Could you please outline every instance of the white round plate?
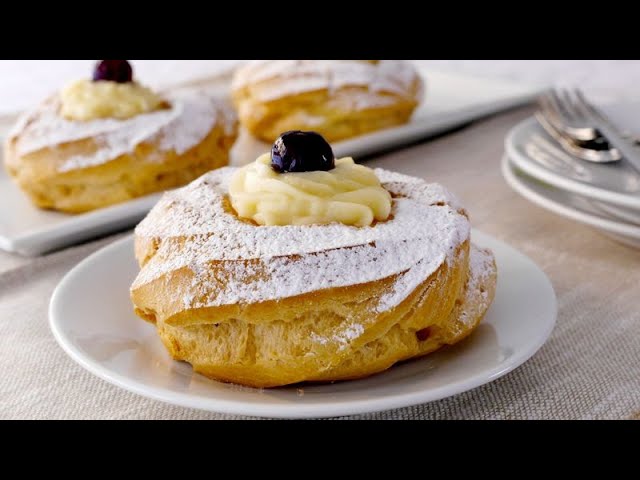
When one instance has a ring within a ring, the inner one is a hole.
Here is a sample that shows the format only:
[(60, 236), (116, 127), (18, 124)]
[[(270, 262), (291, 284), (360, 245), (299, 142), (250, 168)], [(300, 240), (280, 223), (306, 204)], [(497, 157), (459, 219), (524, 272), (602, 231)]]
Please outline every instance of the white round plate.
[(623, 222), (611, 217), (594, 205), (591, 200), (561, 190), (530, 177), (512, 164), (510, 157), (505, 155), (502, 161), (502, 173), (507, 183), (517, 192), (527, 199), (541, 207), (560, 215), (594, 227), (622, 242), (632, 246), (637, 246), (640, 242), (640, 226)]
[(605, 214), (607, 216), (613, 217), (624, 222), (640, 225), (640, 210), (635, 210), (594, 200), (590, 200), (590, 202), (595, 209), (601, 214)]
[(632, 209), (640, 213), (640, 174), (624, 161), (607, 164), (600, 164), (584, 161), (571, 156), (562, 150), (537, 122), (536, 118), (529, 118), (514, 127), (507, 136), (505, 142), (505, 150), (513, 164), (530, 176), (543, 181), (559, 189), (600, 201)]
[(383, 373), (361, 380), (319, 385), (303, 385), (274, 389), (255, 389), (216, 382), (194, 373), (188, 364), (173, 361), (165, 351), (152, 326), (133, 315), (128, 289), (138, 270), (133, 253), (133, 239), (129, 237), (100, 250), (80, 263), (64, 277), (54, 292), (50, 305), (50, 326), (57, 341), (75, 361), (104, 380), (141, 395), (182, 406), (239, 415), (292, 418), (341, 416), (402, 407), (432, 401), (460, 393), (499, 378), (529, 359), (542, 345), (550, 334), (555, 323), (557, 310), (554, 291), (545, 274), (529, 259), (514, 249), (487, 235), (473, 231), (472, 238), (477, 245), (491, 248), (495, 253), (499, 274), (496, 298), (485, 318), (474, 334), (459, 344), (428, 356), (398, 365)]

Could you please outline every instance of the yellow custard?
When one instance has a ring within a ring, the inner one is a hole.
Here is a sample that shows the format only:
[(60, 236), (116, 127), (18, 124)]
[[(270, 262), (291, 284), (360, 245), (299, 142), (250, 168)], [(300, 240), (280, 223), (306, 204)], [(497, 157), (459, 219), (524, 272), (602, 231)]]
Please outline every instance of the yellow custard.
[(75, 121), (88, 121), (101, 118), (109, 118), (126, 119), (140, 114), (154, 111), (165, 107), (166, 103), (161, 97), (148, 88), (134, 82), (122, 83), (107, 81), (78, 80), (69, 84), (60, 92), (61, 104), (61, 114), (65, 119)]
[(335, 222), (360, 227), (369, 226), (375, 221), (384, 221), (389, 217), (392, 201), (390, 193), (382, 187), (378, 178), (372, 169), (354, 163), (353, 159), (348, 157), (336, 160), (334, 169), (327, 171), (277, 173), (271, 167), (270, 153), (261, 156), (254, 162), (237, 171), (231, 179), (229, 190), (231, 204), (239, 217), (252, 220), (257, 224), (266, 226), (285, 225), (326, 224)]

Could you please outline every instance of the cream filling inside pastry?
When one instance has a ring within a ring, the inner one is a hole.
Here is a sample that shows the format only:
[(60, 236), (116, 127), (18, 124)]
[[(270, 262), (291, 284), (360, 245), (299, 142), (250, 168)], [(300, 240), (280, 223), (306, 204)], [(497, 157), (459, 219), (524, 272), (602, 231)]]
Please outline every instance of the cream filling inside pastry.
[(273, 226), (278, 225), (299, 225), (340, 223), (360, 227), (368, 226), (377, 221), (384, 221), (389, 217), (392, 202), (391, 195), (381, 186), (380, 181), (372, 169), (357, 164), (349, 157), (335, 160), (335, 169), (325, 171), (276, 173), (271, 167), (270, 153), (261, 156), (254, 162), (237, 171), (232, 177), (229, 188), (230, 202), (239, 217), (252, 220), (259, 225)]
[(101, 118), (108, 118), (127, 119), (137, 115), (158, 110), (166, 106), (166, 101), (161, 97), (148, 88), (135, 82), (121, 83), (106, 81), (79, 80), (71, 83), (64, 87), (60, 93), (61, 103), (61, 109), (60, 113), (65, 119), (75, 121), (88, 121)]

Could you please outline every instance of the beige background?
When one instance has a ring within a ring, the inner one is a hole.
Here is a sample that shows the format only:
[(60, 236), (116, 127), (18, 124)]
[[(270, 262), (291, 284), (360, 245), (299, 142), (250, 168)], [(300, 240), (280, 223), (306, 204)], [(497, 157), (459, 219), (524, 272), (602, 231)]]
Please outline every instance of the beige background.
[[(567, 83), (581, 85), (594, 99), (611, 102), (616, 99), (640, 99), (640, 61), (634, 60), (415, 60), (428, 68), (535, 83)], [(0, 114), (8, 113), (30, 107), (71, 79), (88, 77), (95, 60), (0, 60)], [(134, 74), (138, 80), (153, 87), (160, 87), (211, 75), (236, 64), (238, 60), (133, 60)]]
[[(499, 175), (499, 166), (504, 136), (514, 124), (533, 112), (527, 107), (494, 117), (452, 134), (377, 158), (370, 164), (444, 183), (462, 199), (469, 212), (474, 226), (516, 247), (532, 258), (549, 276), (557, 293), (559, 304), (558, 323), (550, 339), (529, 362), (497, 381), (461, 395), (424, 405), (352, 418), (436, 419), (541, 419), (639, 418), (640, 407), (640, 252), (614, 242), (591, 229), (538, 208), (512, 192)], [(121, 235), (115, 236), (32, 260), (0, 252), (0, 418), (56, 418), (211, 419), (231, 417), (175, 407), (142, 398), (114, 387), (88, 373), (71, 361), (56, 344), (47, 327), (47, 308), (51, 293), (62, 276), (82, 258)]]

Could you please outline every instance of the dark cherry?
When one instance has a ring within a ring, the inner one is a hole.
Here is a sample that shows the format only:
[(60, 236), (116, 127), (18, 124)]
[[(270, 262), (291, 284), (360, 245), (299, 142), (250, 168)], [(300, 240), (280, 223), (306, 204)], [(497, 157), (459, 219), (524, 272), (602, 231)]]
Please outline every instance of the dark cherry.
[(290, 131), (282, 134), (273, 144), (271, 156), (271, 166), (277, 173), (290, 172), (327, 171), (335, 168), (335, 158), (331, 147), (327, 141), (319, 134), (315, 132), (294, 131)]
[(132, 81), (133, 74), (131, 66), (127, 60), (101, 60), (95, 66), (93, 74), (93, 81), (98, 81), (103, 80), (108, 81), (112, 81), (120, 83), (127, 83)]

